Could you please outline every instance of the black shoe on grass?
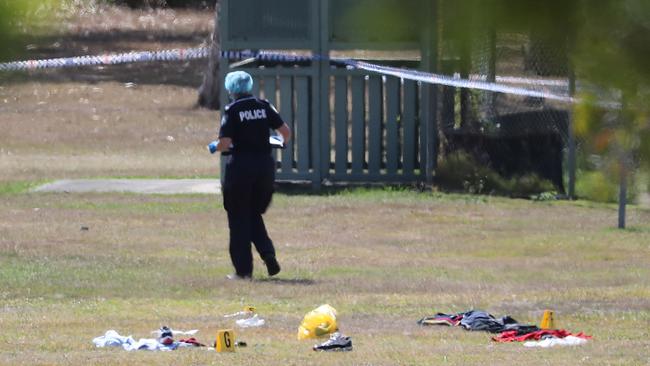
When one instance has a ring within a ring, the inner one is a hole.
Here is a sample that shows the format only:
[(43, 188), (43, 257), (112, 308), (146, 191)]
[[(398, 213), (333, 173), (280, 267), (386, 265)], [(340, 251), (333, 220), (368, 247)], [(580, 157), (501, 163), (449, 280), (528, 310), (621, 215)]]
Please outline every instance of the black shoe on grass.
[(313, 351), (352, 351), (352, 342), (350, 337), (344, 336), (338, 332), (334, 332), (327, 341), (313, 347)]
[(267, 271), (269, 276), (273, 276), (279, 273), (281, 270), (280, 266), (276, 258), (273, 256), (274, 257), (269, 257), (264, 260), (265, 263), (267, 267)]

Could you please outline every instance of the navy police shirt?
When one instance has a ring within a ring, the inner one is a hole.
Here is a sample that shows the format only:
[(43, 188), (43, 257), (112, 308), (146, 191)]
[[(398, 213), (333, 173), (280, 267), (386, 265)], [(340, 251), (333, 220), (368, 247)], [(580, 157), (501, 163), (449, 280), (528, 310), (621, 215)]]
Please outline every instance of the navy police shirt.
[(239, 98), (224, 108), (224, 114), (222, 118), (219, 134), (219, 138), (228, 137), (232, 139), (233, 148), (232, 152), (264, 153), (269, 154), (271, 150), (271, 146), (269, 143), (270, 129), (279, 129), (284, 123), (277, 111), (269, 102), (249, 95)]

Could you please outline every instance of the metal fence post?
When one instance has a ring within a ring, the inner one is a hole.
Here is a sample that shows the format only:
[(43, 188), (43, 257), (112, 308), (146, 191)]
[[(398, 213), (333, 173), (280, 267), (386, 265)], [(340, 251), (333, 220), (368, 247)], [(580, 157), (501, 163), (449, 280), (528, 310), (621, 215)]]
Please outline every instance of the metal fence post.
[(625, 229), (626, 223), (626, 211), (627, 189), (627, 173), (626, 164), (622, 160), (620, 170), (621, 170), (620, 177), (619, 193), (618, 206), (618, 229)]
[(329, 14), (330, 0), (322, 0), (318, 2), (320, 6), (319, 11), (319, 20), (320, 24), (319, 28), (318, 41), (319, 44), (318, 51), (321, 58), (318, 62), (319, 66), (319, 91), (318, 95), (319, 101), (318, 127), (319, 141), (319, 155), (320, 159), (317, 160), (319, 167), (319, 174), (317, 175), (318, 185), (314, 188), (319, 190), (323, 179), (329, 175), (329, 171), (331, 154), (330, 134), (331, 132), (329, 102), (330, 93), (329, 66)]
[[(576, 148), (574, 130), (574, 114), (572, 109), (569, 114), (569, 119), (567, 128), (568, 130), (568, 155), (567, 159), (568, 169), (568, 199), (575, 199), (576, 169)], [(569, 78), (569, 94), (573, 97), (575, 93), (575, 75), (572, 67), (570, 65)]]
[[(320, 191), (322, 182), (321, 171), (321, 122), (322, 117), (321, 108), (322, 100), (321, 102), (322, 77), (321, 66), (322, 60), (315, 58), (310, 67), (312, 71), (312, 76), (310, 88), (310, 102), (311, 106), (310, 117), (311, 121), (309, 129), (310, 133), (309, 139), (310, 151), (311, 180), (312, 188), (316, 191)], [(323, 2), (318, 0), (311, 0), (312, 20), (311, 48), (313, 56), (321, 56), (321, 38), (323, 22), (323, 16), (322, 12)]]
[[(435, 85), (427, 84), (423, 85), (422, 96), (423, 120), (420, 125), (425, 127), (420, 132), (422, 137), (426, 138), (425, 164), (425, 181), (428, 185), (433, 183), (433, 176), (437, 167), (438, 141), (438, 130), (437, 121), (438, 117), (437, 98), (438, 87)], [(438, 2), (437, 0), (426, 1), (426, 13), (425, 17), (427, 25), (424, 36), (422, 38), (422, 63), (425, 71), (436, 73), (438, 64), (438, 34), (437, 30), (438, 24), (437, 20), (438, 10), (437, 8)]]

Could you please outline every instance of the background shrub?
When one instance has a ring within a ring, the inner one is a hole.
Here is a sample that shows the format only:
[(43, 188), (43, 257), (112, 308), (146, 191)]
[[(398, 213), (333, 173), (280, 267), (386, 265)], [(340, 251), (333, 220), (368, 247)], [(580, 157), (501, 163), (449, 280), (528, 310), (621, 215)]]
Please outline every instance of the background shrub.
[(449, 154), (438, 165), (438, 169), (436, 173), (436, 182), (442, 189), (454, 191), (461, 191), (474, 194), (493, 194), (504, 195), (514, 197), (527, 197), (544, 192), (550, 192), (556, 190), (550, 181), (541, 178), (535, 174), (528, 174), (520, 176), (515, 176), (507, 178), (500, 175), (488, 167), (477, 163), (469, 154), (460, 151)]
[[(618, 202), (619, 186), (619, 182), (613, 180), (600, 170), (593, 171), (579, 171), (576, 178), (576, 193), (578, 197), (593, 201), (600, 202), (613, 203)], [(630, 179), (627, 189), (627, 198), (628, 202), (635, 202), (637, 198), (638, 192), (634, 179)]]

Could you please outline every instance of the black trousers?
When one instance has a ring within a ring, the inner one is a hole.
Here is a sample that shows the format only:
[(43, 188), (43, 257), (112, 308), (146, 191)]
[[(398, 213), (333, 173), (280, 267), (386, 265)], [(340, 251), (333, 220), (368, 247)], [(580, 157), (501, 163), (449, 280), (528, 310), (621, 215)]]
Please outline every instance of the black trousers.
[(263, 260), (275, 256), (275, 250), (272, 242), (267, 233), (262, 216), (270, 204), (274, 190), (275, 170), (275, 163), (270, 154), (255, 154), (235, 153), (229, 157), (226, 165), (223, 192), (224, 207), (227, 212), (230, 235), (229, 250), (232, 262), (237, 274), (241, 276), (251, 276), (253, 272), (253, 260), (251, 242), (255, 245), (257, 251)]

